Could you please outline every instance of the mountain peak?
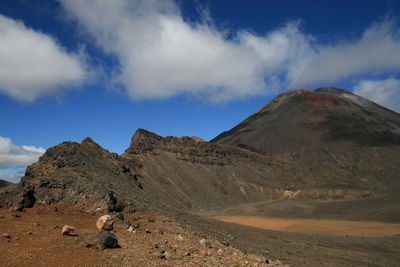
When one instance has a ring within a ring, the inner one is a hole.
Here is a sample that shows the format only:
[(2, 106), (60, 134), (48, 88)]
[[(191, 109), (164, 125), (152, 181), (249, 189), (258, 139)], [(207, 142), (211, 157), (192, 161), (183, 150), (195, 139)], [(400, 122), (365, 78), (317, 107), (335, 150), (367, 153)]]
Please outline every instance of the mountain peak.
[(95, 143), (90, 137), (86, 137), (82, 142), (82, 144), (87, 143)]
[(315, 90), (315, 92), (322, 93), (337, 95), (348, 94), (352, 94), (352, 93), (346, 90), (338, 88), (332, 87), (323, 87)]
[(343, 89), (331, 87), (324, 87), (314, 90), (301, 89), (288, 91), (280, 95), (240, 124), (230, 130), (219, 135), (212, 142), (234, 145), (243, 144), (251, 146), (266, 152), (288, 150), (290, 146), (299, 147), (303, 144), (321, 142), (326, 145), (330, 142), (342, 141), (367, 145), (400, 145), (400, 115), (368, 100)]

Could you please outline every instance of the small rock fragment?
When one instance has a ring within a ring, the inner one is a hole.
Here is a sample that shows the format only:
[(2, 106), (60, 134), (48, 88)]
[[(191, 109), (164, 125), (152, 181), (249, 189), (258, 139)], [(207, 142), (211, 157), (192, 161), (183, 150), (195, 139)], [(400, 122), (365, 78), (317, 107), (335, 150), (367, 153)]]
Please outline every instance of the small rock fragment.
[(165, 251), (164, 254), (164, 259), (170, 259), (171, 257), (171, 253), (170, 253), (167, 251)]
[(156, 246), (155, 256), (156, 256), (162, 259), (165, 259), (165, 254), (164, 256), (165, 251), (164, 249), (157, 247)]
[(3, 238), (10, 239), (11, 239), (11, 235), (7, 233), (4, 233), (3, 236)]
[(202, 239), (199, 241), (200, 245), (201, 245), (205, 247), (211, 248), (211, 246), (210, 242), (206, 239)]
[(73, 234), (73, 233), (76, 229), (75, 227), (67, 225), (64, 225), (62, 229), (62, 234), (65, 235), (69, 235)]
[(184, 237), (183, 237), (179, 234), (174, 238), (177, 240), (183, 241), (184, 239)]
[(148, 220), (149, 223), (155, 223), (156, 221), (156, 219), (152, 217), (149, 217)]
[(97, 221), (96, 225), (98, 229), (102, 230), (109, 231), (113, 230), (113, 226), (114, 222), (111, 216), (109, 215), (103, 215), (105, 216), (101, 216)]
[(171, 258), (171, 253), (168, 252), (168, 251), (161, 247), (157, 244), (155, 246), (155, 252), (154, 254), (155, 256), (160, 258), (161, 259), (167, 259)]
[(152, 232), (148, 229), (147, 230), (146, 228), (145, 233), (149, 233), (148, 234)]

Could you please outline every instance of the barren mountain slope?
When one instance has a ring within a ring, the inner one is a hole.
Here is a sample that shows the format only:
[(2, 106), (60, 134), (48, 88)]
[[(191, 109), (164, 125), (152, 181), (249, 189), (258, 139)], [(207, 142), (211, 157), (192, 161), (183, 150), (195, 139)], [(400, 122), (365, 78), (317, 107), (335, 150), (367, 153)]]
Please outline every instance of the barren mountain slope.
[(383, 195), (396, 195), (400, 188), (400, 114), (394, 112), (363, 98), (341, 89), (331, 88), (322, 88), (314, 91), (306, 90), (297, 90), (284, 93), (234, 128), (218, 136), (210, 142), (221, 144), (235, 145), (285, 158), (292, 161), (296, 176), (292, 191), (299, 189), (364, 190)]
[(0, 179), (0, 188), (1, 188), (8, 186), (13, 184), (7, 181), (3, 180)]
[(293, 173), (289, 164), (285, 162), (239, 148), (229, 146), (213, 144), (189, 137), (162, 137), (147, 131), (139, 129), (132, 138), (131, 146), (121, 157), (131, 162), (140, 162), (141, 168), (138, 169), (139, 177), (145, 191), (165, 200), (172, 199), (178, 204), (188, 208), (199, 208), (208, 209), (221, 208), (242, 203), (248, 203), (279, 198), (283, 196), (286, 189), (292, 182)]

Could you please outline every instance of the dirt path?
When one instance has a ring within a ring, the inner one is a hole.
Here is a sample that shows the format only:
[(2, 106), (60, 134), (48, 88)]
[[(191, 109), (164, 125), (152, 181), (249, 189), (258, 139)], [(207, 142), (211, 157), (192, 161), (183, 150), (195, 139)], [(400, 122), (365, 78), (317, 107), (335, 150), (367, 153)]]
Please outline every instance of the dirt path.
[(265, 229), (292, 232), (319, 234), (342, 235), (360, 236), (379, 237), (395, 235), (400, 233), (400, 224), (396, 224), (376, 222), (356, 221), (328, 220), (306, 219), (295, 219), (273, 218), (249, 216), (213, 216), (213, 218), (226, 222), (234, 223), (249, 226)]

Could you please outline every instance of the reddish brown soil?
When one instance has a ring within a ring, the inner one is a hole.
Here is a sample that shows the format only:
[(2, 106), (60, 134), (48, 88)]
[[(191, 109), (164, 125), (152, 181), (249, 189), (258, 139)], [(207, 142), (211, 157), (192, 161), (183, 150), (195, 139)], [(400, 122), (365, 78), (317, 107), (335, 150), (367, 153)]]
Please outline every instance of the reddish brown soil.
[[(4, 208), (0, 209), (0, 266), (260, 266), (267, 259), (245, 254), (238, 250), (220, 243), (212, 238), (200, 235), (168, 218), (157, 216), (144, 212), (138, 212), (127, 215), (124, 221), (115, 218), (114, 231), (122, 248), (101, 250), (84, 247), (84, 241), (98, 232), (95, 225), (97, 219), (103, 213), (86, 213), (79, 207), (67, 207), (59, 205), (42, 207), (36, 207), (23, 212), (12, 212)], [(76, 227), (76, 236), (65, 236), (61, 235), (61, 228), (66, 224)], [(133, 225), (139, 223), (142, 227), (134, 233), (128, 232), (123, 224), (128, 221)], [(166, 259), (161, 259), (155, 248), (156, 244), (167, 252)], [(201, 246), (198, 241), (206, 237), (212, 243), (210, 248)], [(283, 266), (278, 262), (273, 262), (269, 266)], [(150, 216), (157, 220), (153, 223), (148, 220)], [(9, 234), (12, 238), (5, 238), (3, 234)], [(21, 217), (13, 217), (17, 213)]]
[(321, 234), (340, 235), (363, 236), (378, 237), (395, 235), (400, 234), (400, 224), (385, 223), (377, 222), (355, 221), (329, 220), (307, 219), (295, 219), (273, 218), (246, 216), (216, 216), (215, 218), (222, 221), (265, 229), (302, 233)]
[(330, 95), (326, 95), (317, 93), (313, 91), (307, 91), (305, 95), (305, 103), (308, 105), (315, 107), (325, 107), (329, 108), (333, 106), (338, 105), (341, 101), (343, 104), (343, 100), (338, 97), (337, 97)]

